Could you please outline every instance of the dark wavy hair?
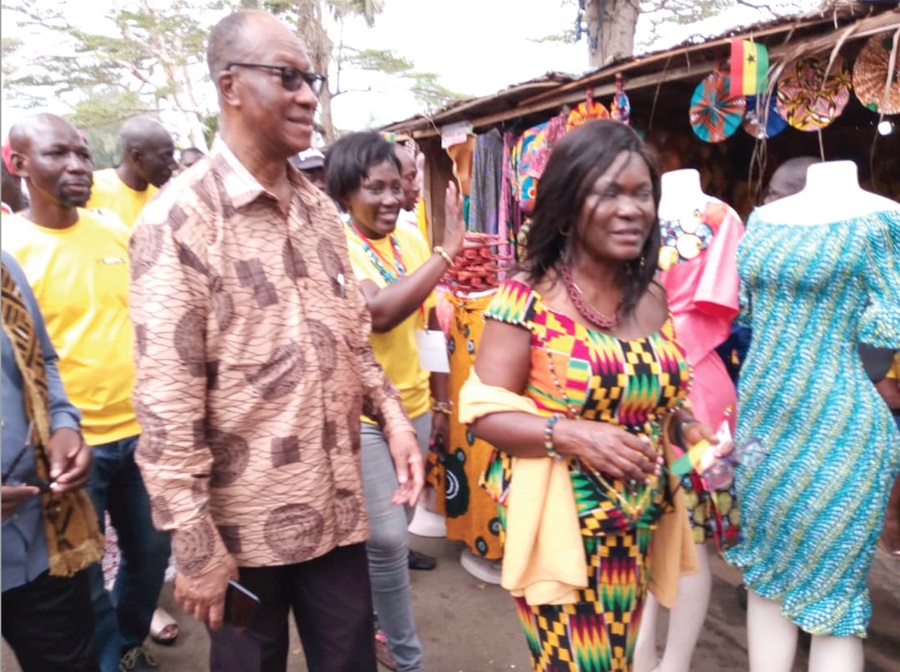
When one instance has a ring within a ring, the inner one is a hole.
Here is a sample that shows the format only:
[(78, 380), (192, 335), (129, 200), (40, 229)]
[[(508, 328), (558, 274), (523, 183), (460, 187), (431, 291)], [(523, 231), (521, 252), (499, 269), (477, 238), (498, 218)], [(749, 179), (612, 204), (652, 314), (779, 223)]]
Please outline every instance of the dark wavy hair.
[[(595, 120), (584, 124), (566, 134), (553, 149), (545, 169), (538, 183), (533, 219), (527, 238), (523, 268), (534, 284), (543, 279), (551, 269), (557, 269), (565, 259), (575, 239), (574, 233), (584, 204), (597, 179), (607, 171), (622, 151), (639, 155), (647, 164), (651, 177), (655, 212), (658, 211), (661, 193), (660, 176), (652, 156), (634, 130), (623, 124), (609, 120)], [(622, 314), (631, 313), (653, 279), (657, 269), (660, 240), (659, 228), (655, 222), (638, 258), (622, 264), (621, 281), (624, 287), (622, 303)]]
[(326, 152), (325, 164), (326, 184), (328, 193), (342, 209), (347, 210), (346, 198), (359, 189), (362, 181), (368, 174), (369, 169), (386, 161), (390, 161), (397, 167), (398, 173), (401, 169), (399, 160), (395, 154), (394, 145), (375, 132), (366, 131), (353, 133), (343, 136), (330, 146)]

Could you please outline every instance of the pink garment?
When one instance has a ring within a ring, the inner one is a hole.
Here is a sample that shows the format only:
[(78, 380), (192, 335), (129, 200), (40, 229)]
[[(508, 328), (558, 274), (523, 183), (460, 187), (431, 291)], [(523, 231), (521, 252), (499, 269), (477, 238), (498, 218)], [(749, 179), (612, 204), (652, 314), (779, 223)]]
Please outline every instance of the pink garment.
[(707, 202), (685, 217), (676, 221), (660, 221), (662, 240), (659, 280), (667, 290), (670, 309), (673, 314), (677, 337), (684, 347), (694, 370), (693, 382), (689, 396), (697, 419), (717, 426), (726, 410), (737, 403), (735, 387), (715, 349), (729, 336), (732, 322), (739, 310), (738, 293), (739, 278), (736, 263), (736, 248), (745, 228), (741, 220), (732, 207), (710, 196)]

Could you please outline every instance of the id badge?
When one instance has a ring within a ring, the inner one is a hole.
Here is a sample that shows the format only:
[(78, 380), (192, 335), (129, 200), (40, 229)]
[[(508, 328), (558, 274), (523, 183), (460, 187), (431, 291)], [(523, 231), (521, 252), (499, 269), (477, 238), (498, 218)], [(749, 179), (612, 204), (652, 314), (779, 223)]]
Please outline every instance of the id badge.
[(424, 370), (436, 373), (449, 373), (449, 361), (446, 338), (443, 332), (439, 330), (416, 330), (416, 341), (421, 365)]

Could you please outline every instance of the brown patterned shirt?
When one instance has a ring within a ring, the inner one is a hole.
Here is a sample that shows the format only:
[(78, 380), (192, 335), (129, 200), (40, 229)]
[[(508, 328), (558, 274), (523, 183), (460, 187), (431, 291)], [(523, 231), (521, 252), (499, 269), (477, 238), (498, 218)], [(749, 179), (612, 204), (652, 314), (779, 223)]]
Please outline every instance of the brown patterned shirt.
[(374, 359), (369, 344), (370, 322), (364, 299), (358, 292), (348, 258), (344, 232), (333, 203), (291, 167), (288, 172), (294, 189), (287, 218), (273, 195), (264, 190), (221, 140), (216, 141), (208, 161), (176, 178), (144, 211), (131, 239), (131, 303), (137, 372), (134, 406), (143, 431), (136, 456), (151, 496), (155, 525), (173, 531), (173, 547), (180, 572), (190, 575), (203, 572), (230, 552), (240, 566), (254, 567), (298, 563), (320, 556), (337, 546), (363, 542), (368, 535), (359, 460), (359, 417), (364, 407), (380, 416), (386, 435), (412, 430), (397, 393)]

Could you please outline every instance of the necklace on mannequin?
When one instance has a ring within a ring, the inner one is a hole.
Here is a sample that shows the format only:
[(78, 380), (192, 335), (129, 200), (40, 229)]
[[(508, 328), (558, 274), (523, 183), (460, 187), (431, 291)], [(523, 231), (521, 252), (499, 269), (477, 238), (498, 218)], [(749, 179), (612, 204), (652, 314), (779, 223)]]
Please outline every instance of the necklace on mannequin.
[(585, 320), (605, 330), (611, 330), (619, 324), (621, 308), (621, 296), (612, 315), (601, 313), (591, 306), (587, 300), (584, 293), (574, 280), (573, 276), (569, 267), (564, 265), (561, 268), (560, 273), (570, 299), (578, 312)]

